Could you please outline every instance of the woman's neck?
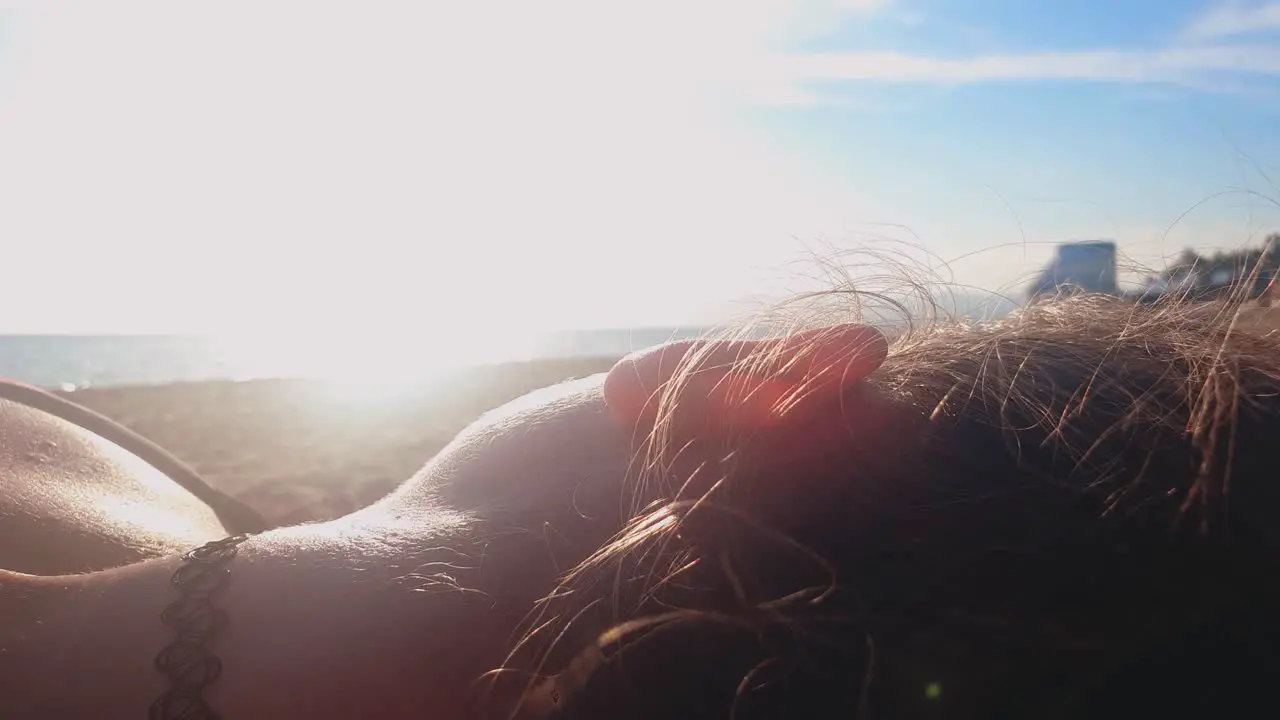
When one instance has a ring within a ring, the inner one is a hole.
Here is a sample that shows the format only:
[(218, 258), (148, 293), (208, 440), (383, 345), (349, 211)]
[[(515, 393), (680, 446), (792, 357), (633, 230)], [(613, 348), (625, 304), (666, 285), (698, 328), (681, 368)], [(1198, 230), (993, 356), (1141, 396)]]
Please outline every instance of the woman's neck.
[[(207, 644), (223, 666), (221, 678), (204, 692), (206, 701), (227, 719), (258, 717), (461, 717), (476, 676), (499, 663), (512, 627), (497, 616), (488, 598), (468, 591), (457, 571), (465, 573), (470, 561), (452, 543), (411, 530), (352, 528), (337, 523), (278, 530), (247, 540), (229, 566), (229, 582), (213, 601), (229, 617), (226, 627)], [(174, 638), (159, 614), (178, 594), (169, 581), (182, 559), (166, 558), (104, 572), (55, 578), (0, 577), (0, 608), (9, 618), (0, 629), (0, 710), (3, 717), (140, 717), (167, 686), (152, 664), (157, 653)]]

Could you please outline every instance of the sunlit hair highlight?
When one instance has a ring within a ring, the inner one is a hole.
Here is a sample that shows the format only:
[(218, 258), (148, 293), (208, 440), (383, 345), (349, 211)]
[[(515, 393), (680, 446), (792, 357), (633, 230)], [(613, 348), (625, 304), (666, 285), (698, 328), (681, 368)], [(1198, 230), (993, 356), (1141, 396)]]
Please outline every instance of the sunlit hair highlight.
[[(849, 671), (846, 711), (866, 714), (869, 694), (880, 680), (878, 639), (891, 636), (904, 657), (923, 641), (909, 630), (914, 621), (939, 637), (969, 623), (988, 628), (992, 647), (1021, 632), (1030, 645), (1098, 649), (1054, 614), (1053, 598), (1034, 595), (1027, 609), (981, 619), (897, 617), (877, 605), (928, 579), (866, 571), (868, 560), (847, 538), (893, 544), (911, 540), (852, 517), (847, 532), (819, 511), (807, 541), (780, 517), (788, 512), (743, 502), (751, 471), (735, 461), (757, 441), (749, 429), (704, 439), (677, 435), (689, 378), (705, 369), (720, 342), (790, 332), (868, 317), (890, 326), (893, 340), (887, 361), (865, 382), (869, 393), (904, 418), (911, 433), (889, 438), (865, 466), (847, 469), (879, 499), (904, 487), (960, 509), (929, 509), (946, 524), (980, 512), (981, 474), (990, 471), (995, 493), (1028, 492), (1027, 511), (1046, 526), (1010, 529), (1061, 553), (1069, 544), (1050, 531), (1060, 521), (1063, 536), (1106, 526), (1105, 542), (1156, 543), (1160, 537), (1217, 547), (1241, 531), (1255, 546), (1280, 546), (1280, 528), (1270, 529), (1278, 500), (1265, 473), (1280, 470), (1280, 453), (1258, 440), (1277, 425), (1280, 355), (1259, 308), (1244, 307), (1243, 293), (1209, 304), (1172, 299), (1144, 307), (1109, 296), (1079, 294), (1034, 302), (1000, 320), (948, 317), (933, 303), (921, 323), (911, 304), (930, 305), (931, 291), (909, 283), (914, 293), (865, 292), (839, 282), (834, 290), (780, 306), (761, 321), (718, 334), (685, 354), (671, 381), (660, 388), (657, 422), (637, 429), (640, 448), (625, 503), (630, 519), (617, 536), (572, 570), (531, 616), (528, 632), (506, 665), (530, 673), (511, 717), (554, 717), (609, 667), (629, 655), (687, 659), (691, 674), (725, 672), (738, 680), (728, 712), (745, 712), (739, 701), (769, 683), (802, 689), (828, 681), (780, 683), (778, 673), (821, 676), (821, 664)], [(733, 367), (759, 377), (787, 370), (776, 355), (747, 353), (732, 360)], [(633, 674), (637, 685), (661, 676), (649, 693), (681, 692), (672, 675), (641, 663)], [(852, 501), (848, 486), (808, 502), (839, 507)], [(1072, 627), (1089, 628), (1096, 619), (1100, 636), (1115, 632), (1107, 619), (1070, 617)], [(939, 600), (986, 607), (977, 589)], [(874, 577), (889, 590), (851, 582), (851, 572)], [(918, 481), (896, 477), (895, 464), (911, 467)], [(954, 477), (963, 477), (964, 490), (942, 489)], [(751, 658), (743, 668), (714, 658)], [(693, 645), (659, 638), (700, 637)], [(991, 580), (993, 591), (1012, 579)], [(751, 717), (775, 717), (759, 708)]]

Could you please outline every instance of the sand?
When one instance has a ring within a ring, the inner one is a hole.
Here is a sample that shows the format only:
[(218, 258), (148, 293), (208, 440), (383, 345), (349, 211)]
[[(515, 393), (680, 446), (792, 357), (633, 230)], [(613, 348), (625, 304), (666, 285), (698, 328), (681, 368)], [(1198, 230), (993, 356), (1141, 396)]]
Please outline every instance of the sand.
[(410, 477), (467, 425), (485, 412), (533, 389), (607, 370), (616, 358), (589, 358), (516, 363), (476, 368), (436, 379), (430, 384), (372, 398), (314, 380), (215, 381), (80, 390), (62, 395), (111, 417), (156, 442), (192, 466), (214, 486), (250, 504), (279, 525), (338, 517), (371, 503)]
[[(588, 358), (526, 362), (476, 368), (438, 379), (428, 387), (408, 388), (380, 401), (342, 392), (316, 381), (290, 380), (179, 383), (167, 385), (81, 390), (63, 394), (134, 429), (187, 462), (215, 486), (249, 503), (277, 525), (338, 517), (373, 502), (410, 477), (469, 423), (485, 412), (538, 387), (607, 370), (616, 358)], [(1236, 329), (1274, 338), (1280, 330), (1280, 309), (1251, 306), (1242, 309)]]

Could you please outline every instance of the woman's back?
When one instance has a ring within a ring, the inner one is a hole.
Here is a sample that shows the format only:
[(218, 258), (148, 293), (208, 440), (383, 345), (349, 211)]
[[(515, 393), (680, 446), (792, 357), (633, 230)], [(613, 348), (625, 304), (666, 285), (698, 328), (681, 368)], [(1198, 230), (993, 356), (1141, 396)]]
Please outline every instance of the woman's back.
[[(213, 491), (202, 485), (187, 488), (142, 457), (99, 434), (116, 434), (128, 443), (128, 431), (90, 412), (35, 389), (11, 383), (0, 383), (0, 569), (42, 575), (92, 571), (175, 553), (229, 533), (223, 519), (208, 502)], [(145, 440), (134, 448), (146, 453)]]
[[(1265, 704), (1280, 673), (1277, 566), (1280, 459), (1280, 356), (1273, 341), (1240, 331), (1222, 305), (1135, 307), (1107, 299), (1080, 297), (1038, 305), (997, 325), (927, 327), (888, 344), (875, 329), (849, 323), (775, 339), (675, 343), (625, 359), (608, 374), (541, 391), (481, 418), (394, 494), (347, 518), (264, 533), (243, 542), (215, 607), (228, 629), (209, 646), (223, 673), (208, 701), (226, 717), (463, 717), (473, 706), (495, 718), (1083, 718), (1243, 714)], [(183, 562), (174, 556), (121, 569), (38, 581), (0, 574), (0, 600), (17, 599), (24, 621), (0, 628), (0, 708), (18, 717), (103, 717), (138, 712), (161, 691), (152, 661), (174, 637), (158, 617), (175, 592), (168, 580)]]

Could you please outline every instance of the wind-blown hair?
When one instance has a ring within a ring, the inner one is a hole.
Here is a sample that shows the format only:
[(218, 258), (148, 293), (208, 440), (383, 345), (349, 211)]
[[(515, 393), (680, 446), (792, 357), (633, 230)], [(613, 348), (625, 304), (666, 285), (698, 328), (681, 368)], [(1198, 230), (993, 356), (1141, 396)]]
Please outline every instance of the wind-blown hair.
[(1280, 346), (1255, 328), (1242, 331), (1235, 308), (1219, 304), (1132, 305), (1109, 297), (1079, 296), (1033, 305), (999, 322), (973, 325), (951, 322), (911, 330), (895, 340), (883, 365), (840, 402), (838, 443), (806, 442), (814, 428), (681, 441), (667, 431), (680, 411), (680, 377), (698, 369), (698, 353), (686, 359), (637, 465), (630, 522), (620, 534), (565, 577), (562, 587), (542, 602), (507, 667), (530, 673), (515, 717), (640, 719), (777, 718), (1082, 718), (1186, 715), (1227, 716), (1270, 706), (1270, 682), (1280, 678), (1280, 389)]

